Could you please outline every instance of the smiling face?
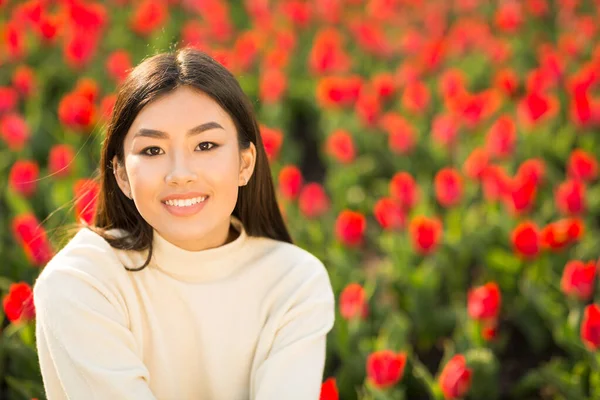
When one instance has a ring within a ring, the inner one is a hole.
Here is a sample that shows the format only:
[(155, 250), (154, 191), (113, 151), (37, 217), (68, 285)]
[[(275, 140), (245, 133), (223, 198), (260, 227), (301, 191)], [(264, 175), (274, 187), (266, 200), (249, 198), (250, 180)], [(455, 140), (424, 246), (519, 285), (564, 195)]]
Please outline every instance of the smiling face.
[(246, 184), (253, 172), (256, 158), (256, 149), (253, 143), (248, 149), (240, 150), (236, 128), (230, 116), (210, 96), (184, 85), (150, 103), (139, 112), (126, 135), (124, 142), (124, 165), (118, 165), (116, 156), (113, 161), (116, 178), (120, 188), (135, 204), (141, 216), (166, 240), (184, 249), (195, 251), (219, 246), (225, 243), (228, 237), (230, 217), (236, 205), (239, 187)]

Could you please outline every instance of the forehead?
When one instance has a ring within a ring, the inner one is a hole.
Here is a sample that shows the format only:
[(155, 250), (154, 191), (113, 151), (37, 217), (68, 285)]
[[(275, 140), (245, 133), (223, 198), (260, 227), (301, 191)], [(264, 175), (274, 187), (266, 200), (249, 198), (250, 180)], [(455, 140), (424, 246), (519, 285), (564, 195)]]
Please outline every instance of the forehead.
[(201, 91), (184, 86), (162, 96), (148, 104), (138, 113), (129, 130), (127, 139), (131, 140), (131, 136), (141, 128), (153, 129), (164, 131), (171, 135), (183, 135), (191, 128), (207, 122), (217, 122), (224, 127), (226, 131), (235, 133), (235, 125), (225, 110), (213, 99)]

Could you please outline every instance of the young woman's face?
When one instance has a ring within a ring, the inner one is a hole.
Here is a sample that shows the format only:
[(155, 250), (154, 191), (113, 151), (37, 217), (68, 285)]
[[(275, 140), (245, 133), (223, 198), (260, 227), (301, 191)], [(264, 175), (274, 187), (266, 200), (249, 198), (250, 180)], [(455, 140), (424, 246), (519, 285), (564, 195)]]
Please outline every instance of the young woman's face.
[(249, 149), (240, 151), (235, 125), (228, 114), (206, 94), (188, 87), (180, 87), (144, 107), (136, 117), (125, 138), (124, 145), (124, 166), (120, 166), (113, 160), (119, 185), (125, 194), (132, 199), (143, 218), (168, 241), (188, 250), (200, 250), (222, 245), (228, 237), (230, 217), (236, 204), (239, 188), (249, 180), (254, 168), (256, 153), (253, 143)]

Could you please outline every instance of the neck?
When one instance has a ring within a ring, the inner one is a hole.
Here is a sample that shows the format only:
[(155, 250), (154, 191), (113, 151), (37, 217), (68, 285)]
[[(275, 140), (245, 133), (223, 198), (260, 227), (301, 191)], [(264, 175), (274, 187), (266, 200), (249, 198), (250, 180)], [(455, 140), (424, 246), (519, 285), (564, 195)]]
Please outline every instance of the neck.
[(184, 250), (192, 252), (196, 252), (220, 247), (233, 241), (239, 234), (233, 227), (229, 219), (212, 231), (205, 235), (205, 237), (200, 239), (186, 238), (184, 236), (183, 240), (179, 240), (166, 236), (162, 236), (168, 241), (174, 245)]

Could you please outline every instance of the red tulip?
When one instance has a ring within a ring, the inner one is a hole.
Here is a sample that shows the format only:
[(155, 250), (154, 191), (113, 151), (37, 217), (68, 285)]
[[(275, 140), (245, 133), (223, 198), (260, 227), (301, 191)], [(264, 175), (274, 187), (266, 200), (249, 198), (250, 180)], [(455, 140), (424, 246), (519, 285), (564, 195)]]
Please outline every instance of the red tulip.
[[(531, 111), (545, 113), (551, 109), (547, 108), (552, 106), (554, 99), (556, 98), (547, 96), (546, 95), (551, 89), (555, 88), (556, 84), (555, 78), (549, 69), (541, 65), (530, 70), (527, 74), (525, 85), (527, 92), (525, 102), (530, 101), (529, 106), (532, 106)], [(543, 45), (541, 45), (539, 53), (542, 53)]]
[(505, 203), (512, 214), (518, 214), (525, 213), (532, 209), (536, 199), (537, 191), (537, 187), (534, 180), (526, 178), (522, 175), (518, 175), (508, 181), (508, 190), (505, 197)]
[(567, 180), (558, 186), (555, 192), (555, 201), (558, 209), (562, 214), (569, 215), (584, 213), (586, 206), (586, 187), (581, 181)]
[(494, 79), (494, 86), (498, 89), (505, 93), (507, 96), (511, 97), (515, 95), (517, 91), (519, 85), (518, 81), (518, 77), (516, 73), (513, 69), (506, 68), (497, 72)]
[(381, 103), (379, 97), (373, 92), (369, 90), (362, 90), (359, 95), (357, 100), (355, 104), (355, 110), (357, 115), (364, 126), (373, 126), (377, 121), (379, 117), (381, 110)]
[(18, 99), (18, 92), (14, 88), (10, 87), (4, 87), (0, 86), (0, 115), (9, 111), (11, 111), (16, 107)]
[(11, 168), (9, 175), (9, 187), (16, 192), (24, 196), (28, 197), (34, 194), (36, 190), (39, 173), (39, 166), (35, 161), (27, 160), (17, 160)]
[(505, 159), (511, 157), (515, 149), (517, 136), (516, 125), (512, 119), (507, 115), (503, 115), (494, 123), (487, 133), (486, 142), (486, 148), (489, 154), (498, 159)]
[(532, 158), (525, 161), (520, 165), (516, 175), (520, 179), (531, 182), (536, 186), (540, 185), (543, 181), (545, 176), (545, 170), (546, 168), (543, 159)]
[(16, 61), (24, 58), (26, 50), (25, 30), (17, 20), (10, 20), (4, 25), (4, 30), (0, 39), (4, 44), (5, 51), (4, 52), (8, 54), (10, 60)]
[(458, 399), (464, 397), (471, 388), (472, 370), (467, 367), (466, 360), (464, 356), (460, 354), (456, 354), (444, 367), (439, 378), (439, 383), (442, 391), (446, 399)]
[(398, 67), (395, 73), (395, 78), (399, 86), (400, 87), (404, 87), (408, 84), (416, 81), (420, 79), (423, 73), (422, 69), (415, 62), (405, 61)]
[(352, 105), (358, 98), (363, 84), (360, 76), (355, 75), (346, 77), (335, 76), (323, 78), (318, 81), (317, 86), (316, 95), (318, 103), (326, 109), (330, 109), (336, 107)]
[(3, 299), (3, 306), (4, 312), (9, 321), (16, 323), (25, 323), (34, 319), (35, 317), (35, 308), (32, 289), (29, 284), (22, 282), (17, 283), (13, 283), (10, 285), (8, 294)]
[(59, 13), (54, 15), (48, 14), (42, 14), (36, 31), (38, 35), (41, 39), (44, 44), (53, 43), (61, 31), (62, 25), (61, 15)]
[(407, 172), (397, 172), (392, 178), (389, 185), (390, 194), (393, 199), (398, 202), (405, 211), (410, 211), (415, 206), (419, 199), (419, 189), (413, 177)]
[(574, 124), (585, 127), (594, 123), (594, 112), (592, 104), (592, 98), (587, 90), (579, 90), (572, 93), (569, 106), (569, 115)]
[(373, 87), (375, 92), (379, 97), (383, 99), (387, 99), (391, 98), (394, 94), (396, 90), (396, 84), (393, 75), (390, 73), (379, 73), (373, 77), (372, 82)]
[(289, 65), (292, 49), (282, 48), (272, 48), (267, 50), (261, 60), (262, 64), (262, 68), (267, 69), (285, 70)]
[(341, 19), (342, 9), (345, 4), (340, 0), (326, 0), (322, 1), (313, 3), (317, 17), (327, 24), (335, 25), (339, 23)]
[(366, 219), (364, 215), (358, 212), (349, 210), (343, 210), (338, 216), (336, 221), (335, 228), (336, 237), (344, 244), (351, 247), (358, 246), (362, 244), (364, 240), (364, 236), (366, 229)]
[(501, 293), (498, 286), (494, 281), (481, 286), (471, 289), (468, 294), (468, 313), (471, 318), (477, 320), (495, 320), (499, 314), (501, 306)]
[(132, 63), (130, 55), (126, 50), (116, 50), (108, 55), (105, 63), (105, 67), (110, 78), (118, 84), (122, 83), (125, 79), (129, 73), (129, 72), (132, 67)]
[(217, 1), (195, 1), (191, 2), (183, 2), (192, 6), (198, 15), (202, 16), (202, 20), (206, 23), (209, 29), (207, 33), (214, 42), (221, 43), (227, 42), (232, 39), (233, 31), (233, 27), (229, 17), (230, 13), (229, 6), (229, 2)]
[(539, 229), (535, 223), (528, 221), (520, 223), (513, 231), (511, 239), (514, 250), (520, 255), (526, 258), (534, 258), (539, 254), (540, 248), (540, 236)]
[(68, 16), (71, 20), (67, 22), (74, 27), (79, 34), (86, 33), (99, 33), (108, 21), (107, 11), (104, 5), (100, 3), (71, 1), (67, 3), (68, 7)]
[(340, 307), (340, 312), (343, 318), (347, 320), (356, 319), (365, 319), (368, 315), (368, 304), (364, 288), (357, 283), (350, 283), (341, 292), (339, 301)]
[[(236, 39), (234, 45), (233, 52), (238, 72), (239, 71), (246, 72), (255, 64), (259, 50), (264, 46), (262, 38), (258, 32), (254, 30), (249, 30), (239, 34)], [(275, 77), (279, 80), (281, 77), (285, 78), (280, 69), (270, 69), (266, 71), (268, 75)], [(263, 73), (263, 78), (260, 80), (264, 82), (265, 79)]]
[(29, 261), (36, 266), (44, 266), (49, 262), (53, 254), (52, 246), (47, 238), (46, 232), (43, 227), (38, 221), (35, 215), (29, 213), (16, 216), (12, 222), (12, 232), (16, 239), (23, 248)]
[(297, 167), (292, 165), (288, 165), (283, 167), (280, 171), (279, 176), (279, 188), (281, 193), (286, 199), (291, 200), (296, 199), (299, 194), (303, 184), (303, 178), (301, 172)]
[(439, 80), (439, 87), (438, 89), (442, 97), (447, 101), (454, 98), (459, 94), (464, 92), (466, 85), (466, 79), (465, 75), (463, 71), (455, 68), (451, 68), (443, 72)]
[(71, 93), (75, 93), (81, 95), (87, 99), (90, 103), (94, 103), (98, 100), (100, 90), (98, 82), (94, 79), (86, 77), (82, 77), (77, 80), (75, 87)]
[(544, 227), (541, 233), (541, 243), (544, 248), (554, 251), (560, 251), (572, 244), (580, 240), (584, 233), (585, 227), (582, 220), (578, 218), (566, 218), (548, 224)]
[(70, 175), (73, 168), (72, 162), (73, 163), (75, 155), (74, 149), (69, 144), (59, 144), (53, 146), (49, 152), (48, 163), (48, 168), (50, 173), (57, 178), (62, 178)]
[(410, 223), (409, 230), (413, 247), (416, 252), (425, 255), (429, 254), (435, 251), (441, 240), (442, 236), (442, 224), (440, 220), (436, 218), (430, 218), (423, 216), (415, 216)]
[(329, 73), (344, 72), (348, 70), (351, 62), (350, 58), (343, 49), (343, 35), (337, 29), (331, 28), (324, 28), (315, 34), (313, 41), (313, 46), (309, 55), (309, 67), (314, 74), (324, 74)]
[(520, 28), (524, 20), (521, 4), (517, 2), (507, 2), (501, 4), (497, 9), (494, 16), (495, 24), (500, 31), (508, 33), (516, 33)]
[(325, 147), (326, 153), (333, 157), (334, 159), (343, 164), (351, 163), (355, 159), (356, 151), (353, 139), (350, 133), (343, 129), (337, 129), (329, 135), (325, 143)]
[(161, 27), (166, 21), (168, 17), (168, 7), (165, 2), (157, 0), (144, 0), (136, 5), (130, 20), (130, 26), (133, 31), (142, 36), (147, 36)]
[(590, 304), (585, 309), (583, 318), (581, 323), (580, 332), (581, 338), (584, 344), (589, 350), (594, 351), (600, 348), (600, 307), (596, 304)]
[(482, 179), (485, 171), (489, 164), (489, 153), (485, 149), (481, 148), (475, 148), (470, 154), (463, 164), (463, 171), (466, 176), (473, 180), (478, 180)]
[(317, 183), (307, 183), (301, 190), (298, 201), (299, 209), (304, 216), (308, 218), (318, 218), (328, 211), (330, 207), (330, 201), (323, 187)]
[(204, 49), (208, 47), (208, 30), (205, 25), (195, 19), (193, 20), (189, 20), (182, 25), (181, 32), (181, 38), (182, 46), (194, 48), (199, 49)]
[(287, 88), (287, 77), (279, 68), (270, 68), (263, 71), (260, 76), (260, 98), (264, 103), (269, 104), (276, 103), (281, 100)]
[(538, 91), (534, 91), (527, 94), (520, 102), (518, 108), (518, 114), (525, 127), (529, 128), (538, 124), (554, 116), (558, 109), (558, 100), (554, 97)]
[(592, 154), (580, 149), (575, 149), (571, 154), (568, 161), (567, 169), (568, 173), (571, 178), (588, 182), (596, 179), (598, 175), (598, 162)]
[[(356, 44), (367, 54), (374, 54), (380, 57), (386, 57), (390, 56), (391, 50), (391, 45), (383, 28), (379, 25), (365, 19), (355, 19), (349, 22), (349, 29)], [(382, 3), (377, 7), (372, 8), (373, 12), (375, 13), (382, 8)]]
[(489, 165), (485, 170), (483, 174), (483, 178), (481, 182), (485, 200), (490, 202), (494, 202), (500, 199), (505, 199), (511, 195), (511, 189), (512, 179), (507, 174), (503, 167), (496, 165)]
[(585, 263), (583, 261), (573, 260), (566, 263), (561, 280), (561, 290), (567, 295), (571, 295), (577, 297), (583, 301), (589, 299), (593, 294), (597, 271), (597, 267), (596, 262), (592, 261)]
[(447, 150), (451, 149), (456, 144), (459, 134), (459, 124), (455, 117), (449, 114), (439, 114), (434, 119), (432, 125), (432, 133), (431, 133), (434, 143), (440, 143)]
[(278, 156), (282, 145), (283, 139), (283, 134), (279, 129), (270, 128), (266, 126), (261, 124), (260, 127), (260, 133), (265, 150), (268, 158), (270, 162), (274, 161)]
[(19, 65), (15, 70), (13, 74), (12, 81), (13, 86), (22, 97), (27, 98), (36, 90), (37, 83), (33, 69), (25, 65)]
[(0, 118), (0, 135), (7, 144), (8, 148), (12, 151), (21, 151), (29, 140), (30, 136), (30, 130), (25, 120), (19, 114), (13, 113), (9, 113)]
[(59, 118), (62, 123), (68, 127), (76, 130), (87, 129), (91, 127), (95, 121), (95, 108), (93, 103), (88, 98), (81, 94), (77, 93), (71, 93), (63, 97), (59, 104)]
[(498, 330), (497, 321), (493, 321), (490, 323), (484, 323), (481, 328), (481, 334), (484, 340), (489, 341), (493, 341), (497, 336)]
[(386, 197), (378, 200), (374, 207), (374, 216), (383, 229), (388, 230), (399, 230), (405, 227), (406, 221), (406, 213), (398, 202), (391, 198)]
[(367, 375), (367, 381), (375, 387), (383, 389), (391, 387), (398, 383), (403, 378), (404, 370), (406, 365), (407, 357), (406, 353), (402, 352), (397, 353), (390, 350), (381, 350), (372, 353), (368, 356), (366, 365)]
[(286, 2), (282, 3), (281, 11), (292, 23), (295, 26), (302, 28), (306, 27), (309, 23), (313, 12), (312, 9), (312, 3), (309, 3), (296, 0), (291, 0)]
[(549, 9), (548, 0), (527, 0), (526, 5), (528, 9), (528, 12), (534, 16), (535, 17), (542, 17), (546, 15), (548, 13)]
[[(583, 50), (582, 42), (579, 38), (582, 36), (590, 35), (590, 39), (595, 33), (595, 27), (587, 25), (587, 18), (576, 22), (579, 27), (575, 28), (573, 32), (562, 32), (558, 38), (557, 51), (559, 54), (563, 54), (573, 58), (579, 58)], [(581, 36), (576, 34), (575, 32), (582, 32)], [(587, 36), (585, 40), (589, 40)]]
[(488, 90), (473, 94), (466, 91), (459, 92), (456, 97), (450, 100), (448, 106), (452, 111), (460, 115), (462, 121), (467, 127), (472, 128), (476, 127), (494, 113), (499, 106), (500, 102), (500, 95), (489, 88)]
[(429, 107), (430, 99), (430, 92), (426, 85), (419, 81), (415, 81), (407, 84), (403, 92), (401, 99), (403, 108), (409, 112), (415, 114), (421, 114)]
[(97, 200), (100, 188), (98, 183), (91, 179), (80, 179), (75, 182), (73, 190), (75, 198), (75, 212), (77, 221), (83, 220), (86, 224), (92, 224), (95, 217), (97, 205)]
[(397, 113), (387, 112), (380, 120), (379, 125), (388, 133), (388, 144), (391, 151), (397, 154), (408, 154), (413, 150), (416, 144), (417, 133), (415, 129), (407, 120)]
[[(420, 63), (427, 72), (431, 72), (440, 66), (445, 59), (449, 49), (448, 40), (437, 37), (426, 40), (422, 50), (418, 57)], [(432, 13), (429, 17), (425, 19), (429, 26), (425, 28), (427, 32), (431, 32), (435, 37), (436, 33), (440, 35), (444, 32), (442, 30), (445, 22), (439, 13)]]
[(99, 44), (100, 38), (98, 33), (79, 33), (75, 32), (67, 35), (64, 41), (63, 50), (65, 61), (71, 68), (80, 69), (86, 66), (91, 60), (96, 52)]
[(117, 94), (107, 94), (102, 100), (100, 106), (100, 113), (102, 120), (106, 121), (110, 121), (113, 113), (116, 102)]
[(319, 400), (339, 400), (339, 394), (335, 377), (330, 377), (323, 382), (321, 389)]
[(436, 198), (441, 205), (445, 207), (451, 207), (457, 205), (461, 201), (463, 194), (463, 183), (462, 178), (458, 171), (452, 168), (442, 168), (436, 175), (434, 181), (435, 192)]

